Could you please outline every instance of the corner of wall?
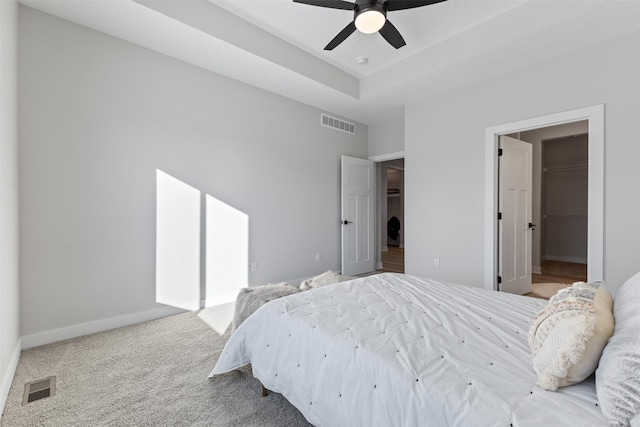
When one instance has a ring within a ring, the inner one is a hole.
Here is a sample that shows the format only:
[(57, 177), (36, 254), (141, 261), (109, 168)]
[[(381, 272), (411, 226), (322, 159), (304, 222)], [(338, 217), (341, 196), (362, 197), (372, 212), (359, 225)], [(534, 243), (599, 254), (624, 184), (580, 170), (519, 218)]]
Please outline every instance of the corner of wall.
[(19, 337), (19, 308), (18, 215), (18, 161), (17, 154), (18, 144), (17, 119), (18, 109), (17, 86), (18, 64), (18, 0), (0, 1), (0, 91), (2, 95), (0, 102), (0, 237), (0, 310), (0, 410), (4, 407), (19, 359), (21, 348), (21, 341)]
[(12, 353), (12, 355), (7, 366), (7, 368), (0, 379), (0, 415), (4, 412), (4, 408), (9, 394), (10, 388), (14, 378), (18, 363), (22, 348), (22, 343), (20, 339), (19, 339)]

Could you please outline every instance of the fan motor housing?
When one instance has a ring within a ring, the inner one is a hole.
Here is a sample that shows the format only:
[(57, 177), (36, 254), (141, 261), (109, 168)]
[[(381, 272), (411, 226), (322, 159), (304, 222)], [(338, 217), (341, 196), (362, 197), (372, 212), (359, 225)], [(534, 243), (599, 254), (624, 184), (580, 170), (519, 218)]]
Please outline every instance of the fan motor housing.
[(358, 0), (354, 8), (354, 18), (356, 18), (361, 14), (368, 11), (376, 11), (382, 13), (386, 19), (387, 14), (387, 10), (385, 6), (385, 0)]

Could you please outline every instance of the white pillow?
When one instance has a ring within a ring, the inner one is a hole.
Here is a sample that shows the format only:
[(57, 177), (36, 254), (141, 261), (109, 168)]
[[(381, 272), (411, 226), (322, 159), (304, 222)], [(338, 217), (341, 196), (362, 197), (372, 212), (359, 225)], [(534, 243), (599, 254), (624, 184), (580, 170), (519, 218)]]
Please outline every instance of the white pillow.
[(620, 426), (640, 426), (640, 277), (640, 272), (627, 281), (620, 289), (616, 295), (614, 302), (615, 331), (604, 350), (596, 374), (596, 389), (600, 407), (605, 418), (611, 425)]
[(558, 388), (568, 386), (582, 381), (594, 372), (598, 364), (601, 354), (613, 332), (614, 326), (611, 296), (604, 286), (597, 282), (590, 283), (576, 282), (570, 287), (561, 290), (550, 300), (548, 305), (534, 318), (529, 333), (529, 344), (532, 356), (533, 367), (538, 377), (537, 385), (546, 390), (554, 391)]

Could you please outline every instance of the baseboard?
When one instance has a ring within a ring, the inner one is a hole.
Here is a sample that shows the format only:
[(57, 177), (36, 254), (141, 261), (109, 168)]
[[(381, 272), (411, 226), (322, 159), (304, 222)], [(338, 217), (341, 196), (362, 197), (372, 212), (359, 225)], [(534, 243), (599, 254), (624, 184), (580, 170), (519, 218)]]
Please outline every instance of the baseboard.
[(7, 368), (4, 374), (0, 383), (0, 416), (4, 410), (4, 408), (17, 367), (22, 348), (22, 343), (21, 339), (18, 339)]
[(383, 268), (383, 264), (382, 262), (378, 262), (376, 265), (376, 270), (384, 269)]
[(542, 271), (541, 266), (532, 266), (532, 268), (531, 270), (533, 274), (542, 274)]
[(381, 248), (381, 252), (387, 252), (388, 250), (388, 246), (384, 246)]
[(144, 322), (168, 316), (185, 312), (185, 310), (167, 306), (161, 308), (104, 319), (100, 320), (42, 332), (34, 334), (28, 335), (22, 337), (22, 348), (26, 349), (55, 342), (116, 328)]
[(585, 258), (571, 257), (566, 257), (550, 255), (546, 255), (546, 260), (553, 261), (565, 262), (583, 264), (587, 264), (587, 259)]

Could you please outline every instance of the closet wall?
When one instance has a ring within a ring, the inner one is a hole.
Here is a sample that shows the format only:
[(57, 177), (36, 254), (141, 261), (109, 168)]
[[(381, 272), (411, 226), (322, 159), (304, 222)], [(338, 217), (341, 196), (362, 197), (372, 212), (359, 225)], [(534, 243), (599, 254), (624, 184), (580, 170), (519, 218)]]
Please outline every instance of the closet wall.
[(543, 172), (542, 211), (544, 215), (544, 232), (541, 237), (542, 260), (548, 260), (583, 263), (587, 262), (587, 229), (588, 173), (588, 135), (579, 135), (544, 141), (542, 146)]

